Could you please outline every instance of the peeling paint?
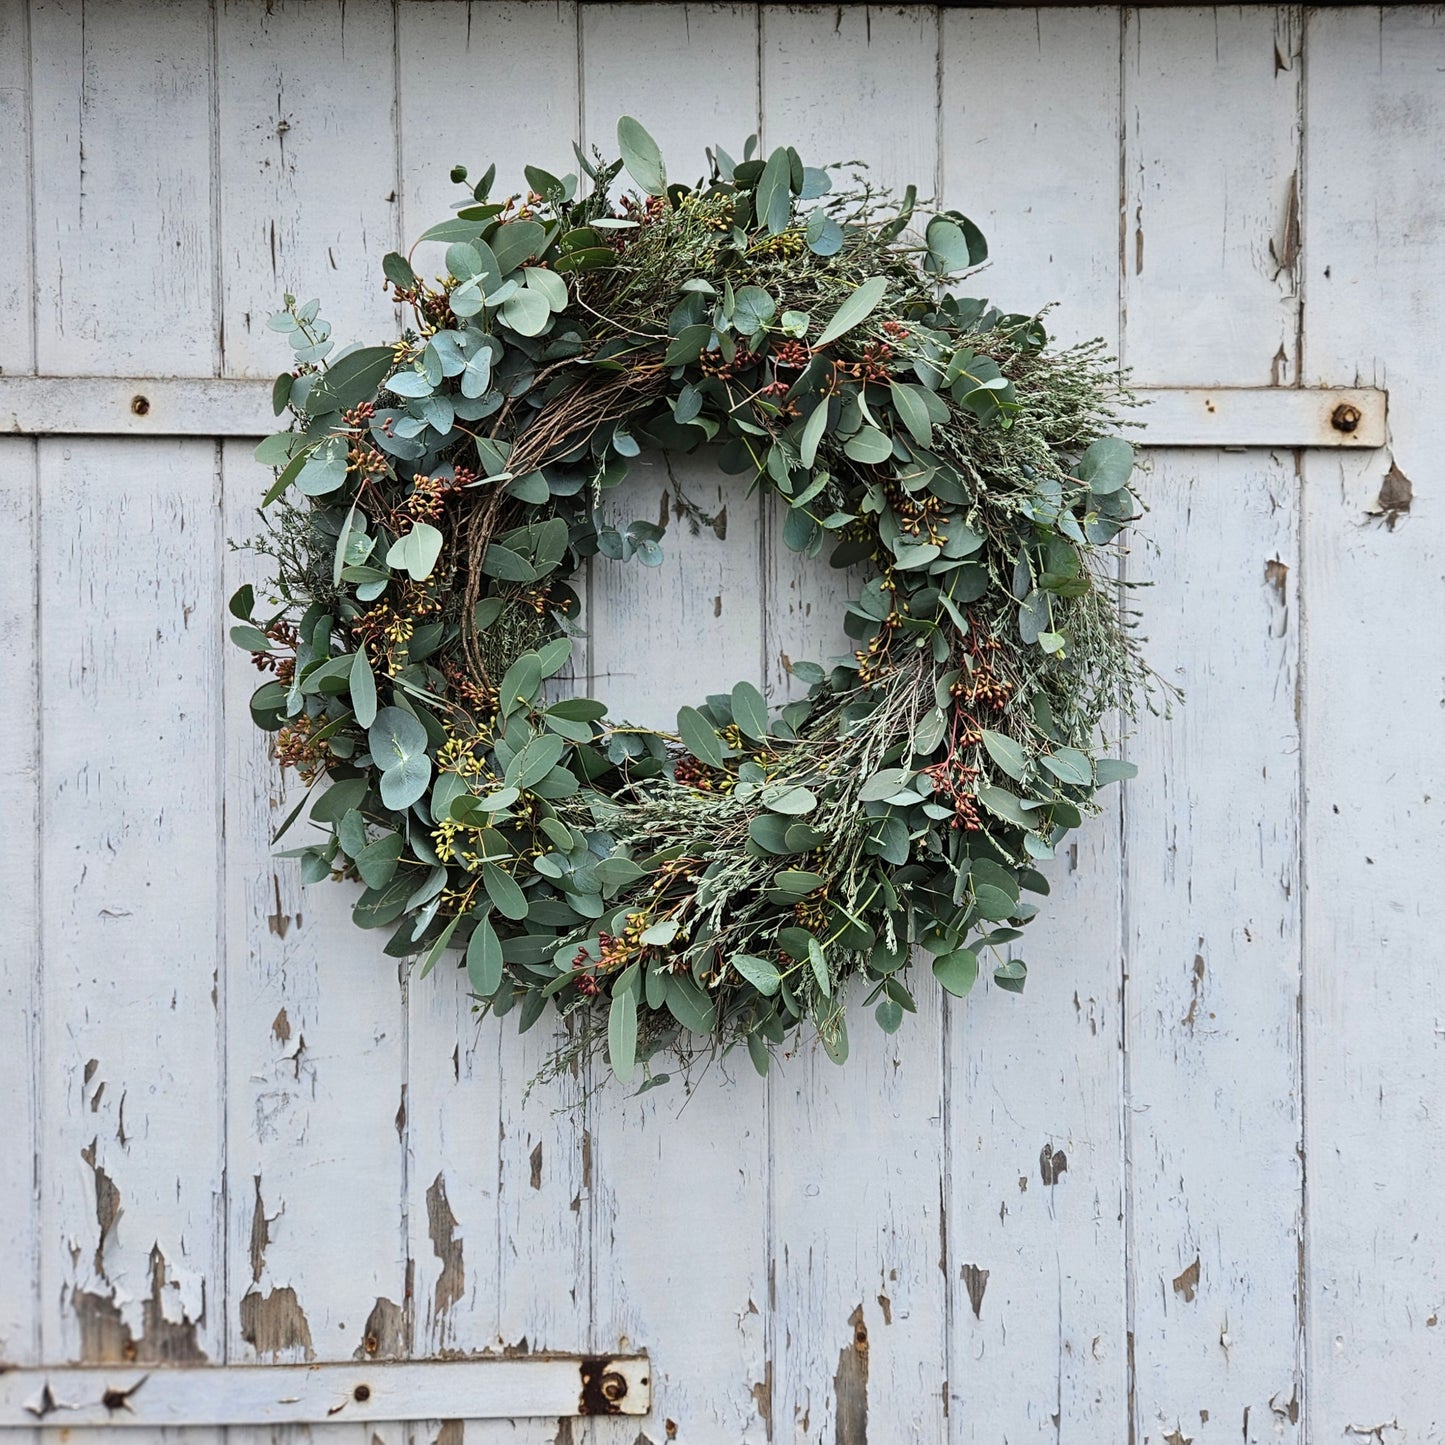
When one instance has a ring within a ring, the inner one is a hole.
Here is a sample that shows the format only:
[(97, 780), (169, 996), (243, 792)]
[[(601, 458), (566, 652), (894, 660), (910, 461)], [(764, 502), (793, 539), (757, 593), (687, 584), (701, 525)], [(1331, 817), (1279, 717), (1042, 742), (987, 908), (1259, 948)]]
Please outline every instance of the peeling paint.
[(1382, 520), (1389, 531), (1393, 531), (1401, 519), (1409, 513), (1413, 502), (1413, 484), (1392, 459), (1391, 466), (1383, 481), (1375, 505), (1369, 509), (1368, 515)]
[(447, 1198), (444, 1176), (439, 1172), (426, 1194), (429, 1236), (436, 1256), (442, 1265), (434, 1290), (433, 1325), (438, 1325), (465, 1292), (465, 1274), (462, 1239), (457, 1236), (458, 1223)]
[(1051, 1144), (1046, 1142), (1042, 1148), (1040, 1155), (1040, 1171), (1043, 1184), (1050, 1187), (1056, 1185), (1062, 1175), (1068, 1168), (1068, 1161), (1065, 1152), (1061, 1150), (1054, 1150)]
[(254, 1178), (254, 1202), (249, 1244), (249, 1251), (254, 1283), (259, 1283), (265, 1264), (265, 1252), (270, 1242), (269, 1225), (270, 1221), (265, 1214), (261, 1188), (263, 1176), (256, 1174)]
[(93, 1138), (91, 1144), (81, 1150), (81, 1158), (93, 1170), (96, 1214), (99, 1231), (94, 1257), (94, 1272), (103, 1279), (107, 1277), (104, 1261), (105, 1248), (122, 1214), (120, 1190), (97, 1160), (98, 1138)]
[(292, 1029), (286, 1008), (282, 1006), (278, 1011), (272, 1023), (271, 1031), (276, 1041), (283, 1046), (289, 1042), (292, 1034)]
[(86, 1363), (202, 1363), (208, 1358), (198, 1342), (197, 1329), (204, 1321), (204, 1304), (195, 1320), (182, 1310), (179, 1321), (168, 1319), (164, 1306), (164, 1290), (175, 1287), (168, 1277), (167, 1263), (158, 1246), (150, 1254), (151, 1288), (141, 1312), (142, 1333), (138, 1340), (124, 1318), (114, 1296), (88, 1291), (76, 1291), (72, 1303), (81, 1333), (81, 1360)]
[(1185, 1302), (1194, 1302), (1200, 1279), (1200, 1258), (1197, 1254), (1193, 1262), (1174, 1278), (1172, 1286), (1175, 1293), (1182, 1296)]
[(530, 1171), (530, 1187), (536, 1190), (540, 1190), (542, 1186), (543, 1145), (540, 1140), (532, 1150), (529, 1157)]
[(840, 1352), (837, 1370), (833, 1379), (835, 1408), (835, 1445), (867, 1445), (869, 1341), (861, 1301), (848, 1319), (853, 1338)]
[(764, 1362), (764, 1372), (762, 1381), (756, 1382), (751, 1386), (751, 1395), (757, 1409), (757, 1414), (764, 1428), (765, 1438), (771, 1440), (773, 1436), (773, 1392), (774, 1386), (772, 1361), (769, 1359)]
[(990, 1274), (989, 1270), (980, 1268), (973, 1264), (964, 1264), (961, 1270), (961, 1275), (971, 1305), (976, 1318), (981, 1319), (981, 1307)]
[(241, 1336), (261, 1356), (276, 1356), (298, 1350), (303, 1351), (306, 1361), (315, 1358), (309, 1323), (300, 1305), (294, 1288), (287, 1286), (274, 1289), (264, 1296), (254, 1287), (240, 1301)]
[(359, 1360), (375, 1358), (403, 1358), (411, 1352), (411, 1341), (406, 1312), (402, 1307), (385, 1297), (377, 1297), (364, 1325), (362, 1342), (353, 1353), (353, 1358)]

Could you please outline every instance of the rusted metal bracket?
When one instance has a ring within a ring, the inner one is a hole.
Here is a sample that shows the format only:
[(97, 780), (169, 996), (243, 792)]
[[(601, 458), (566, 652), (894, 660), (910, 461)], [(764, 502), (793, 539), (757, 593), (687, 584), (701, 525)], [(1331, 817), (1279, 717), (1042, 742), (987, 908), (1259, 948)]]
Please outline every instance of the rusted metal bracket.
[[(271, 410), (271, 382), (253, 379), (0, 376), (0, 434), (20, 435), (241, 438), (258, 438), (281, 426)], [(1140, 388), (1137, 393), (1146, 405), (1129, 418), (1142, 424), (1139, 440), (1149, 447), (1338, 448), (1367, 449), (1385, 445), (1387, 393), (1373, 388)]]
[(0, 1429), (126, 1427), (155, 1431), (169, 1427), (383, 1422), (419, 1419), (489, 1419), (558, 1418), (602, 1414), (645, 1416), (651, 1405), (650, 1364), (643, 1355), (595, 1356), (541, 1354), (525, 1357), (471, 1357), (466, 1359), (305, 1365), (173, 1366), (74, 1366), (0, 1370)]

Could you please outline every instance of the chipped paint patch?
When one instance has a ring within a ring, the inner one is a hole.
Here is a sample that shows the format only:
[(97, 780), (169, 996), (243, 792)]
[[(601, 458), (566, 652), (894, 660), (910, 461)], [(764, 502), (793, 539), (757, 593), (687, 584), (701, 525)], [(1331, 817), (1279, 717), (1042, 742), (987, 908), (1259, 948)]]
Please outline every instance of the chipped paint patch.
[(426, 1193), (429, 1236), (436, 1256), (442, 1266), (434, 1288), (432, 1325), (437, 1330), (454, 1305), (462, 1298), (465, 1288), (465, 1271), (462, 1239), (457, 1235), (458, 1223), (449, 1203), (443, 1174), (439, 1172)]
[(149, 1296), (141, 1303), (141, 1334), (137, 1338), (114, 1296), (91, 1291), (76, 1291), (72, 1303), (81, 1333), (81, 1360), (87, 1363), (201, 1363), (208, 1359), (197, 1338), (198, 1326), (204, 1323), (204, 1298), (195, 1319), (183, 1308), (177, 1321), (167, 1316), (168, 1291), (179, 1291), (179, 1284), (169, 1278), (167, 1263), (159, 1248), (153, 1248), (150, 1255), (151, 1285)]
[(976, 1318), (981, 1320), (981, 1307), (990, 1273), (988, 1269), (982, 1269), (973, 1264), (964, 1264), (961, 1270), (961, 1275), (972, 1308)]
[(835, 1408), (835, 1445), (867, 1445), (869, 1340), (861, 1301), (848, 1319), (853, 1338), (840, 1352), (837, 1370), (833, 1379)]
[(1199, 1284), (1201, 1271), (1200, 1258), (1197, 1254), (1194, 1261), (1175, 1277), (1172, 1283), (1173, 1291), (1182, 1297), (1186, 1303), (1194, 1302)]
[(294, 1288), (286, 1286), (271, 1290), (265, 1297), (256, 1289), (251, 1289), (240, 1301), (241, 1337), (251, 1345), (258, 1355), (274, 1357), (300, 1350), (308, 1361), (315, 1357), (309, 1323), (300, 1305)]

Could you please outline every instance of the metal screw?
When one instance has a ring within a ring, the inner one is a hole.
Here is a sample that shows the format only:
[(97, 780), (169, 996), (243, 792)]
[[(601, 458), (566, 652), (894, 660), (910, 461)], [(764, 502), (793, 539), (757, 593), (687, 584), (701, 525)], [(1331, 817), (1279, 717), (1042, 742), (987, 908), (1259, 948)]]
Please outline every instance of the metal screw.
[(1333, 410), (1331, 417), (1331, 424), (1334, 429), (1346, 434), (1354, 432), (1357, 428), (1362, 418), (1360, 410), (1352, 404), (1342, 403)]
[(151, 405), (148, 398), (143, 395), (136, 395), (132, 400), (130, 407), (132, 413), (138, 416), (144, 416), (148, 414)]
[(364, 1403), (370, 1399), (371, 1393), (370, 1387), (365, 1384), (358, 1384), (353, 1391), (353, 1398), (360, 1403)]

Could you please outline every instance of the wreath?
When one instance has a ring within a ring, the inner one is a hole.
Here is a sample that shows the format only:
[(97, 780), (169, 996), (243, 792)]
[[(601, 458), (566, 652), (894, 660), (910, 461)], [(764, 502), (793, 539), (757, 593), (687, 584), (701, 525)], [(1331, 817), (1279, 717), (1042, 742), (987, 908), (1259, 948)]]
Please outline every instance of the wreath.
[[(618, 162), (578, 152), (579, 176), (526, 167), (527, 193), (494, 200), (494, 166), (419, 243), (445, 246), (445, 274), (430, 283), (399, 253), (384, 258), (386, 282), (415, 319), (397, 343), (336, 351), (316, 302), (286, 301), (269, 325), (290, 338), (295, 364), (274, 383), (274, 411), (295, 421), (256, 450), (276, 470), (253, 546), (271, 560), (263, 608), (249, 585), (231, 599), (232, 637), (268, 673), (250, 711), (309, 790), (277, 836), (305, 810), (320, 839), (292, 849), (305, 881), (358, 880), (355, 923), (392, 932), (385, 951), (426, 972), (456, 954), (477, 1008), (533, 1025), (549, 1005), (579, 1021), (554, 1065), (603, 1041), (616, 1077), (654, 1083), (659, 1050), (746, 1046), (758, 1070), (808, 1022), (836, 1062), (848, 1054), (845, 1003), (856, 977), (885, 1032), (916, 1008), (909, 982), (919, 949), (945, 991), (968, 995), (987, 953), (999, 988), (1022, 991), (1027, 967), (1011, 948), (1048, 886), (1037, 867), (1130, 764), (1100, 756), (1100, 723), (1149, 692), (1108, 546), (1135, 512), (1132, 447), (1112, 434), (1128, 397), (1100, 343), (1052, 351), (1039, 315), (1008, 314), (945, 289), (986, 257), (984, 238), (964, 215), (940, 210), (914, 235), (915, 188), (896, 199), (856, 175), (844, 191), (789, 149), (708, 152), (710, 175), (692, 187), (668, 181), (657, 144), (634, 119), (621, 120)], [(827, 663), (791, 663), (807, 695), (777, 710), (746, 680), (679, 711), (675, 734), (609, 722), (606, 705), (559, 686), (584, 619), (570, 580), (591, 557), (660, 564), (662, 528), (612, 520), (607, 501), (641, 448), (702, 448), (783, 502), (786, 546), (861, 574), (843, 623), (857, 651)], [(636, 189), (616, 197), (623, 165)]]

